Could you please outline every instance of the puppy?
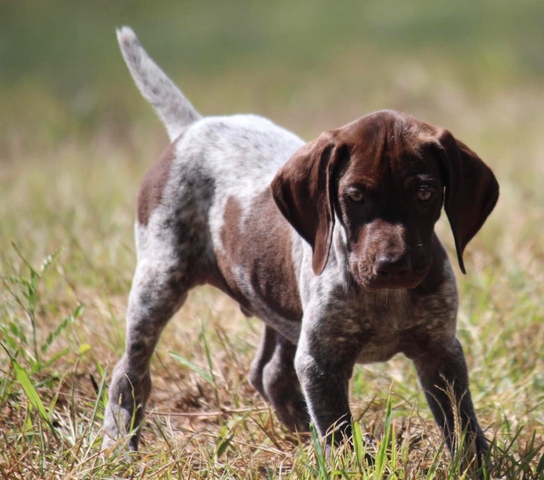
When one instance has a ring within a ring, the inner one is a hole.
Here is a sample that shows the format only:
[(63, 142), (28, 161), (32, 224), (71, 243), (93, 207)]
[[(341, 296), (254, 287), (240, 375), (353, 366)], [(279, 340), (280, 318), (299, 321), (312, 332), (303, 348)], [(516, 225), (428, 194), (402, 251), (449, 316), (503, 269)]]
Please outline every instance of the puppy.
[(433, 228), (444, 206), (455, 240), (458, 262), (464, 273), (463, 251), (496, 205), (499, 189), (493, 173), (469, 148), (446, 131), (396, 111), (380, 111), (333, 130), (306, 144), (299, 137), (254, 114), (202, 118), (169, 78), (149, 58), (132, 31), (125, 27), (117, 33), (123, 56), (142, 95), (151, 102), (168, 131), (172, 143), (144, 179), (138, 197), (136, 229), (137, 265), (127, 309), (126, 352), (114, 370), (105, 417), (105, 447), (123, 433), (131, 433), (129, 448), (137, 450), (145, 407), (151, 390), (149, 362), (165, 324), (182, 305), (190, 288), (204, 284), (214, 285), (239, 303), (244, 314), (257, 316), (265, 322), (264, 336), (250, 371), (250, 381), (290, 430), (305, 431), (312, 421), (322, 437), (334, 430), (336, 441), (351, 435), (348, 385), (355, 363), (383, 362), (400, 352), (413, 361), (432, 412), (451, 450), (455, 448), (455, 423), (458, 418), (480, 457), (488, 446), (475, 415), (463, 350), (456, 337), (457, 291), (451, 264)]

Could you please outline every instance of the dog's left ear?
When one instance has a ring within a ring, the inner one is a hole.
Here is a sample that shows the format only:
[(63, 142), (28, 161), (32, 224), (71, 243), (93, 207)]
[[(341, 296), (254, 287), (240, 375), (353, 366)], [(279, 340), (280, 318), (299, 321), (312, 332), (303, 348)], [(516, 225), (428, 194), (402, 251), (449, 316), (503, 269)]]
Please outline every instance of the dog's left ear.
[(459, 265), (462, 272), (466, 273), (463, 260), (463, 253), (466, 246), (479, 230), (495, 206), (499, 196), (499, 185), (492, 171), (474, 152), (461, 142), (455, 139), (449, 131), (444, 130), (439, 134), (438, 141), (441, 147), (441, 160), (446, 177), (445, 198), (445, 210), (451, 226), (455, 242)]
[(332, 185), (335, 166), (338, 162), (339, 152), (332, 132), (325, 132), (319, 138), (308, 143), (299, 149), (295, 153), (277, 173), (271, 185), (273, 197), (282, 214), (295, 229), (310, 245), (313, 251), (312, 264), (313, 270), (316, 275), (321, 274), (325, 267), (328, 259), (332, 238), (332, 234), (335, 221), (333, 203), (334, 186)]

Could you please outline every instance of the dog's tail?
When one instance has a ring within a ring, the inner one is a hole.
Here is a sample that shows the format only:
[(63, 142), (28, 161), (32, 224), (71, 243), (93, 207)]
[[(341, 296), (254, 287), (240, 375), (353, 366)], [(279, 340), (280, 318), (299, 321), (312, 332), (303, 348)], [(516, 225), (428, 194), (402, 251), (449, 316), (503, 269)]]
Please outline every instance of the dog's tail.
[(118, 41), (125, 61), (136, 84), (141, 93), (153, 106), (161, 120), (165, 125), (169, 136), (172, 141), (176, 139), (185, 127), (200, 119), (200, 115), (177, 87), (149, 56), (141, 45), (131, 28), (123, 27), (117, 30)]

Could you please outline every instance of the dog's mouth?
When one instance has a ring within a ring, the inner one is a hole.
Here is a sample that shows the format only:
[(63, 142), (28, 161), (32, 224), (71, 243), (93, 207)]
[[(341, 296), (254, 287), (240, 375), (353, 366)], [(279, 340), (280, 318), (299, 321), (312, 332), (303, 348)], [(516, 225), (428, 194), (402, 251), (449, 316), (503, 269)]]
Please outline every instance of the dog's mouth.
[(400, 275), (390, 275), (386, 277), (376, 274), (369, 268), (359, 271), (353, 272), (356, 282), (368, 291), (375, 291), (385, 289), (412, 289), (420, 285), (426, 276), (429, 270), (429, 265), (425, 264), (411, 270)]
[(366, 291), (373, 291), (385, 289), (412, 289), (417, 287), (423, 280), (424, 276), (413, 276), (401, 278), (389, 279), (382, 279), (374, 276), (364, 278), (359, 283)]

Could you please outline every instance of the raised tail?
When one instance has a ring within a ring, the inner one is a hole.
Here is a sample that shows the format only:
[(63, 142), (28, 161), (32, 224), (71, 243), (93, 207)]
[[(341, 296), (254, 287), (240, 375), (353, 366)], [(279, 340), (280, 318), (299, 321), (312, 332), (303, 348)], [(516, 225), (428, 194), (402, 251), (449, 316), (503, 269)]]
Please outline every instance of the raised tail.
[(118, 41), (125, 61), (136, 84), (141, 93), (153, 106), (159, 117), (166, 127), (169, 136), (172, 141), (176, 139), (184, 128), (201, 118), (199, 114), (178, 88), (148, 55), (130, 27), (123, 27), (117, 30)]

